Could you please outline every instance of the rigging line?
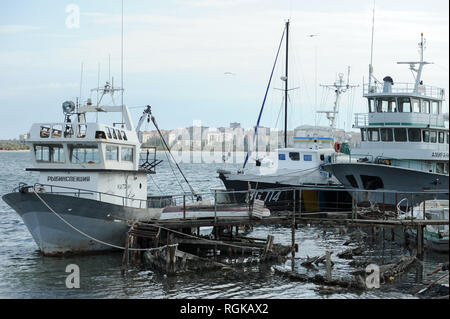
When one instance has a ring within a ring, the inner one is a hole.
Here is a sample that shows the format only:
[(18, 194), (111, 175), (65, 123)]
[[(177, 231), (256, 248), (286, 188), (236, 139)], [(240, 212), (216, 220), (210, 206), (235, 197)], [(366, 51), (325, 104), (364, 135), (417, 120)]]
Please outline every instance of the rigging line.
[[(102, 241), (91, 236), (85, 233), (79, 229), (74, 226), (62, 217), (54, 210), (53, 210), (43, 198), (37, 194), (37, 192), (33, 189), (34, 194), (35, 194), (40, 201), (56, 216), (67, 225), (74, 230), (84, 236), (94, 241), (104, 245), (107, 246), (119, 249), (124, 250), (127, 248), (125, 247), (119, 246)], [(139, 251), (150, 251), (161, 250), (166, 247), (176, 246), (179, 244), (174, 244), (172, 245), (168, 245), (156, 248), (128, 248), (128, 250)], [(131, 226), (130, 231), (131, 229), (133, 226)]]
[[(256, 135), (257, 133), (257, 129), (259, 125), (264, 107), (267, 96), (269, 90), (273, 75), (275, 69), (279, 54), (286, 31), (286, 26), (283, 31), (279, 46), (277, 52), (276, 57), (274, 63), (266, 90), (262, 105), (259, 114), (255, 128), (255, 129), (253, 137), (253, 143), (254, 145)], [(249, 149), (246, 156), (243, 166), (244, 169), (246, 165), (251, 151), (250, 149)]]
[(160, 194), (164, 194), (163, 193), (161, 189), (158, 185), (154, 180), (151, 174), (149, 174), (150, 177), (152, 181), (157, 188)]
[(199, 198), (192, 186), (190, 184), (183, 172), (179, 166), (173, 155), (170, 150), (170, 149), (165, 140), (156, 122), (155, 116), (151, 115), (151, 119), (160, 136), (162, 141), (168, 152), (171, 156), (174, 161), (174, 162), (190, 189), (192, 194), (197, 197), (197, 200)]
[(184, 189), (182, 184), (178, 179), (171, 163), (171, 160), (167, 154), (167, 152), (165, 149), (164, 152), (170, 167), (173, 174), (182, 191), (184, 192), (182, 193), (186, 193), (186, 191)]

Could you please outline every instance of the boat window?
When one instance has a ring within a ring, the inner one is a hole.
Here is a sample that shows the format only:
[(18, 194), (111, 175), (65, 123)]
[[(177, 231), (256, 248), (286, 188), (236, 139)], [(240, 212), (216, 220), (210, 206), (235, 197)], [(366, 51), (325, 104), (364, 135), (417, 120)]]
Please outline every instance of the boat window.
[(424, 113), (429, 114), (430, 112), (430, 101), (426, 100), (422, 100), (422, 113)]
[(446, 136), (446, 141), (448, 145), (449, 143), (449, 138), (450, 140), (449, 133), (447, 133)]
[(312, 155), (308, 154), (304, 154), (303, 159), (305, 161), (312, 161)]
[(127, 141), (128, 140), (127, 137), (126, 133), (123, 131), (122, 130), (122, 134), (123, 140)]
[(396, 143), (397, 142), (406, 142), (407, 140), (407, 135), (406, 128), (394, 128), (394, 134)]
[(58, 125), (53, 125), (52, 132), (52, 136), (50, 137), (54, 138), (58, 138), (62, 137), (62, 125), (60, 124), (56, 124)]
[(369, 108), (369, 113), (371, 113), (375, 112), (375, 101), (374, 99), (370, 99), (368, 100)]
[(95, 138), (98, 139), (106, 139), (106, 135), (104, 131), (96, 131)]
[(420, 101), (417, 99), (411, 99), (412, 108), (412, 112), (419, 113), (420, 113)]
[(446, 162), (444, 164), (444, 174), (448, 174), (449, 172), (449, 164), (450, 163)]
[(112, 138), (111, 129), (108, 127), (106, 128), (107, 132), (107, 136), (110, 140)]
[(120, 132), (117, 128), (116, 130), (115, 128), (116, 134), (119, 140), (122, 140), (122, 137)]
[(368, 130), (368, 137), (369, 141), (378, 142), (379, 140), (379, 131), (378, 129), (370, 128)]
[(396, 112), (396, 103), (395, 99), (387, 99), (383, 100), (377, 100), (377, 112)]
[(417, 128), (411, 128), (409, 129), (408, 130), (408, 138), (410, 142), (421, 142), (421, 130)]
[(71, 162), (74, 163), (86, 163), (91, 164), (100, 163), (99, 151), (97, 146), (85, 145), (69, 145), (69, 149), (71, 154)]
[(381, 137), (381, 141), (388, 142), (394, 141), (393, 140), (393, 133), (391, 128), (382, 128), (380, 129)]
[(278, 154), (278, 159), (281, 160), (285, 160), (286, 159), (285, 154), (281, 153), (282, 154)]
[(438, 114), (438, 102), (436, 101), (432, 101), (431, 104), (431, 114)]
[(106, 160), (117, 161), (118, 161), (118, 148), (117, 146), (107, 145), (106, 148)]
[(426, 130), (423, 130), (422, 133), (423, 138), (423, 142), (427, 142), (427, 144), (430, 140), (430, 131)]
[(366, 141), (367, 139), (367, 133), (366, 129), (361, 129), (361, 141)]
[(83, 124), (79, 124), (78, 127), (78, 132), (77, 137), (80, 138), (84, 138), (86, 137), (87, 125)]
[(445, 142), (444, 139), (444, 132), (438, 132), (438, 141), (439, 143), (443, 143)]
[(373, 190), (380, 189), (384, 188), (384, 185), (380, 177), (374, 176), (361, 175), (361, 179), (363, 184), (364, 189), (369, 190)]
[(347, 180), (348, 180), (352, 187), (357, 188), (358, 188), (358, 185), (356, 180), (354, 176), (352, 175), (346, 175)]
[(37, 145), (33, 148), (35, 149), (36, 161), (40, 162), (64, 163), (65, 161), (64, 150), (62, 145)]
[(36, 161), (43, 162), (50, 162), (50, 148), (49, 146), (39, 145), (34, 146), (35, 150)]
[(64, 149), (62, 145), (53, 145), (55, 146), (51, 146), (50, 150), (52, 162), (57, 163), (65, 163), (65, 160)]
[(411, 106), (410, 99), (408, 98), (399, 98), (399, 112), (407, 112), (407, 113), (411, 112)]
[(46, 138), (50, 137), (50, 126), (46, 125), (42, 125), (40, 129), (40, 137), (42, 138)]
[(124, 161), (133, 161), (133, 148), (131, 147), (122, 147), (121, 152), (121, 160)]
[(430, 142), (432, 143), (436, 143), (437, 141), (437, 132), (435, 131), (430, 131)]
[(114, 139), (117, 139), (116, 131), (113, 129), (111, 129), (113, 136)]
[(74, 132), (72, 124), (66, 124), (65, 127), (64, 134), (64, 138), (72, 138), (74, 134)]
[(289, 154), (289, 158), (293, 161), (299, 161), (300, 159), (300, 154), (297, 152), (290, 152)]
[(438, 173), (443, 174), (445, 170), (444, 163), (440, 162), (436, 163), (436, 173)]

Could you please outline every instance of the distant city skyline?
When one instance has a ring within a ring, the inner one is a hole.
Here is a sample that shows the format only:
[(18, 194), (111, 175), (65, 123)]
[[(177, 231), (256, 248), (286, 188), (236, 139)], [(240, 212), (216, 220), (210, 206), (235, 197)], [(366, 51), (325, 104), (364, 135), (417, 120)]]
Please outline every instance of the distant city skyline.
[[(137, 106), (150, 104), (161, 128), (189, 127), (196, 119), (212, 127), (220, 127), (235, 121), (245, 128), (254, 128), (285, 21), (291, 20), (289, 88), (300, 87), (290, 92), (289, 130), (301, 125), (328, 125), (325, 115), (314, 111), (331, 109), (334, 94), (318, 85), (333, 83), (350, 65), (350, 83), (360, 85), (341, 99), (337, 127), (350, 131), (355, 113), (368, 112), (362, 94), (363, 77), (367, 80), (371, 37), (373, 0), (274, 1), (264, 0), (176, 0), (157, 2), (124, 0), (124, 103), (130, 107), (135, 123), (144, 109)], [(121, 1), (88, 0), (59, 1), (41, 0), (37, 1), (2, 3), (0, 30), (0, 139), (15, 139), (28, 132), (33, 122), (63, 122), (61, 103), (67, 100), (75, 100), (80, 94), (81, 64), (83, 68), (81, 95), (83, 100), (89, 97), (96, 98), (89, 90), (98, 86), (98, 74), (100, 65), (100, 86), (112, 76), (116, 86), (120, 85)], [(376, 0), (373, 66), (375, 76), (380, 80), (388, 74), (397, 82), (414, 82), (407, 66), (395, 63), (418, 59), (417, 44), (423, 31), (427, 40), (425, 60), (435, 63), (425, 67), (423, 78), (425, 84), (444, 88), (448, 99), (449, 13), (448, 0), (431, 0), (426, 3), (418, 0)], [(261, 122), (261, 126), (282, 129), (283, 116), (281, 87), (284, 61), (282, 57), (277, 68)], [(113, 116), (100, 115), (99, 120), (115, 121)], [(110, 73), (108, 67), (109, 55), (111, 59)], [(443, 110), (448, 113), (447, 101)]]

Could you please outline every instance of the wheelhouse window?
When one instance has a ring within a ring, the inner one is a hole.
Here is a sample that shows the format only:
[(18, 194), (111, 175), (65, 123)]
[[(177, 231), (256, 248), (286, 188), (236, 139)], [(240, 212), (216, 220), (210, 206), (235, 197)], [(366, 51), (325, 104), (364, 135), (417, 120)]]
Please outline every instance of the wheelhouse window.
[(417, 99), (411, 99), (412, 108), (412, 112), (416, 113), (420, 113), (420, 101)]
[(293, 161), (299, 161), (300, 159), (300, 154), (297, 152), (290, 152), (289, 154), (289, 158)]
[(384, 100), (379, 99), (378, 101), (377, 99), (377, 112), (396, 112), (396, 103), (395, 99), (382, 99)]
[(399, 101), (399, 112), (410, 113), (411, 111), (411, 103), (409, 98), (400, 98)]
[(444, 143), (445, 141), (444, 136), (444, 132), (438, 132), (438, 142), (440, 143)]
[(440, 162), (439, 162), (437, 163), (436, 164), (436, 173), (438, 173), (443, 174), (445, 171), (445, 167), (444, 163)]
[(431, 114), (436, 115), (440, 112), (438, 112), (439, 110), (438, 104), (440, 104), (436, 101), (432, 101), (431, 104)]
[(429, 114), (430, 112), (430, 101), (428, 100), (422, 100), (422, 111), (421, 109), (422, 113), (424, 113)]
[(304, 154), (303, 159), (305, 161), (312, 161), (312, 155), (310, 154)]
[(421, 142), (421, 130), (417, 128), (411, 128), (409, 129), (408, 130), (408, 138), (410, 142)]
[(123, 140), (127, 141), (128, 139), (126, 134), (123, 130), (122, 133)]
[(112, 138), (111, 129), (108, 127), (106, 128), (107, 136), (110, 140)]
[(122, 137), (120, 131), (117, 129), (115, 129), (117, 137), (119, 140), (122, 140)]
[(122, 147), (121, 152), (121, 160), (124, 161), (133, 161), (133, 148), (131, 147)]
[(366, 129), (361, 129), (361, 141), (367, 141), (367, 133)]
[(378, 129), (370, 128), (368, 130), (368, 135), (369, 141), (376, 142), (378, 142), (380, 140), (379, 135), (379, 131)]
[(430, 131), (430, 142), (432, 143), (436, 143), (437, 141), (437, 132), (435, 131)]
[(407, 140), (407, 135), (406, 128), (394, 128), (394, 134), (396, 143), (397, 142), (406, 142)]
[(393, 132), (391, 128), (382, 128), (380, 129), (381, 137), (381, 141), (386, 142), (392, 142), (393, 140)]
[(41, 145), (37, 145), (34, 147), (35, 151), (36, 161), (41, 162), (50, 162), (50, 147), (48, 146)]
[(64, 149), (62, 145), (35, 145), (34, 150), (35, 148), (35, 151), (36, 161), (41, 162), (64, 163), (65, 163)]
[(78, 125), (78, 132), (77, 137), (80, 138), (85, 138), (86, 136), (87, 129), (87, 125), (83, 124), (79, 124), (81, 125)]
[(422, 132), (423, 142), (424, 142), (428, 143), (430, 140), (430, 131), (428, 130), (423, 130)]
[(71, 155), (71, 162), (74, 163), (78, 164), (83, 163), (91, 164), (100, 163), (100, 159), (98, 147), (93, 145), (70, 145), (69, 147)]
[(117, 146), (107, 145), (106, 148), (106, 155), (105, 153), (106, 160), (113, 161), (118, 161), (118, 148)]
[(54, 138), (58, 138), (62, 137), (62, 125), (60, 124), (55, 124), (57, 125), (53, 125), (52, 132), (52, 133), (51, 137)]
[(44, 126), (41, 126), (40, 131), (40, 137), (43, 138), (49, 138), (50, 136), (50, 126), (46, 125), (42, 125)]
[(373, 99), (369, 99), (368, 102), (369, 109), (369, 113), (374, 113), (375, 111), (375, 100)]

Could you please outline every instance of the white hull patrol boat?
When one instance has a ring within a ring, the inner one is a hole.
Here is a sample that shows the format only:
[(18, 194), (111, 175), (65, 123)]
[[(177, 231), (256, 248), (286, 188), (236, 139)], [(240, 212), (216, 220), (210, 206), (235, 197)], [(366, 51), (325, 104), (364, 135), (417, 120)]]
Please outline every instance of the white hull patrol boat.
[[(341, 144), (335, 141), (334, 135), (335, 127), (335, 122), (340, 96), (348, 90), (353, 87), (343, 80), (344, 75), (339, 73), (339, 80), (332, 85), (326, 86), (335, 93), (334, 107), (332, 111), (320, 111), (326, 114), (331, 123), (330, 128), (324, 128), (314, 127), (308, 132), (297, 130), (293, 139), (295, 147), (288, 147), (287, 119), (288, 107), (288, 89), (288, 51), (289, 21), (287, 21), (275, 61), (274, 69), (276, 65), (284, 35), (286, 39), (285, 75), (280, 78), (285, 83), (284, 94), (284, 148), (276, 149), (271, 155), (264, 158), (256, 158), (256, 167), (245, 168), (253, 151), (249, 150), (242, 169), (236, 172), (220, 169), (218, 170), (219, 176), (228, 191), (234, 191), (234, 200), (241, 202), (248, 200), (246, 191), (252, 189), (249, 200), (256, 199), (263, 200), (271, 210), (288, 210), (294, 199), (293, 191), (286, 191), (282, 189), (297, 188), (315, 188), (302, 191), (302, 210), (308, 212), (348, 210), (351, 208), (351, 198), (338, 180), (324, 169), (324, 164), (330, 161), (330, 157), (336, 157), (341, 150)], [(273, 69), (255, 129), (254, 140), (257, 136), (257, 131), (272, 78)]]
[[(123, 105), (115, 106), (100, 106), (101, 98), (95, 106), (89, 99), (85, 105), (79, 105), (69, 101), (63, 103), (65, 118), (64, 123), (38, 123), (32, 125), (27, 142), (30, 146), (33, 167), (25, 170), (40, 172), (39, 183), (32, 186), (22, 184), (13, 192), (2, 196), (3, 200), (20, 215), (41, 251), (46, 255), (50, 255), (70, 252), (75, 253), (91, 251), (109, 250), (117, 246), (123, 246), (126, 232), (129, 228), (127, 221), (158, 219), (162, 209), (147, 208), (147, 173), (154, 173), (154, 168), (161, 161), (146, 162), (145, 169), (139, 166), (140, 143), (138, 133), (140, 124), (149, 111), (149, 106), (145, 111), (136, 130), (133, 124), (127, 107)], [(94, 112), (119, 112), (122, 116), (122, 122), (115, 126), (86, 121), (87, 114)], [(115, 88), (108, 83), (101, 90), (102, 96), (111, 95), (123, 89)]]
[[(413, 205), (427, 198), (448, 199), (449, 175), (449, 142), (448, 115), (443, 113), (442, 105), (445, 97), (444, 89), (424, 85), (421, 77), (423, 66), (430, 63), (423, 60), (424, 42), (422, 33), (420, 44), (420, 62), (399, 62), (399, 64), (408, 64), (415, 77), (415, 83), (394, 83), (391, 77), (385, 76), (383, 86), (372, 82), (372, 66), (370, 65), (369, 83), (364, 85), (364, 95), (368, 100), (369, 114), (356, 114), (354, 127), (361, 129), (361, 147), (351, 151), (350, 159), (347, 163), (338, 162), (326, 164), (325, 169), (335, 176), (348, 188), (363, 190), (374, 190), (393, 191), (384, 195), (379, 192), (358, 192), (360, 202), (383, 203), (394, 206), (405, 196), (413, 201)], [(418, 192), (413, 195), (405, 194), (409, 192)]]

